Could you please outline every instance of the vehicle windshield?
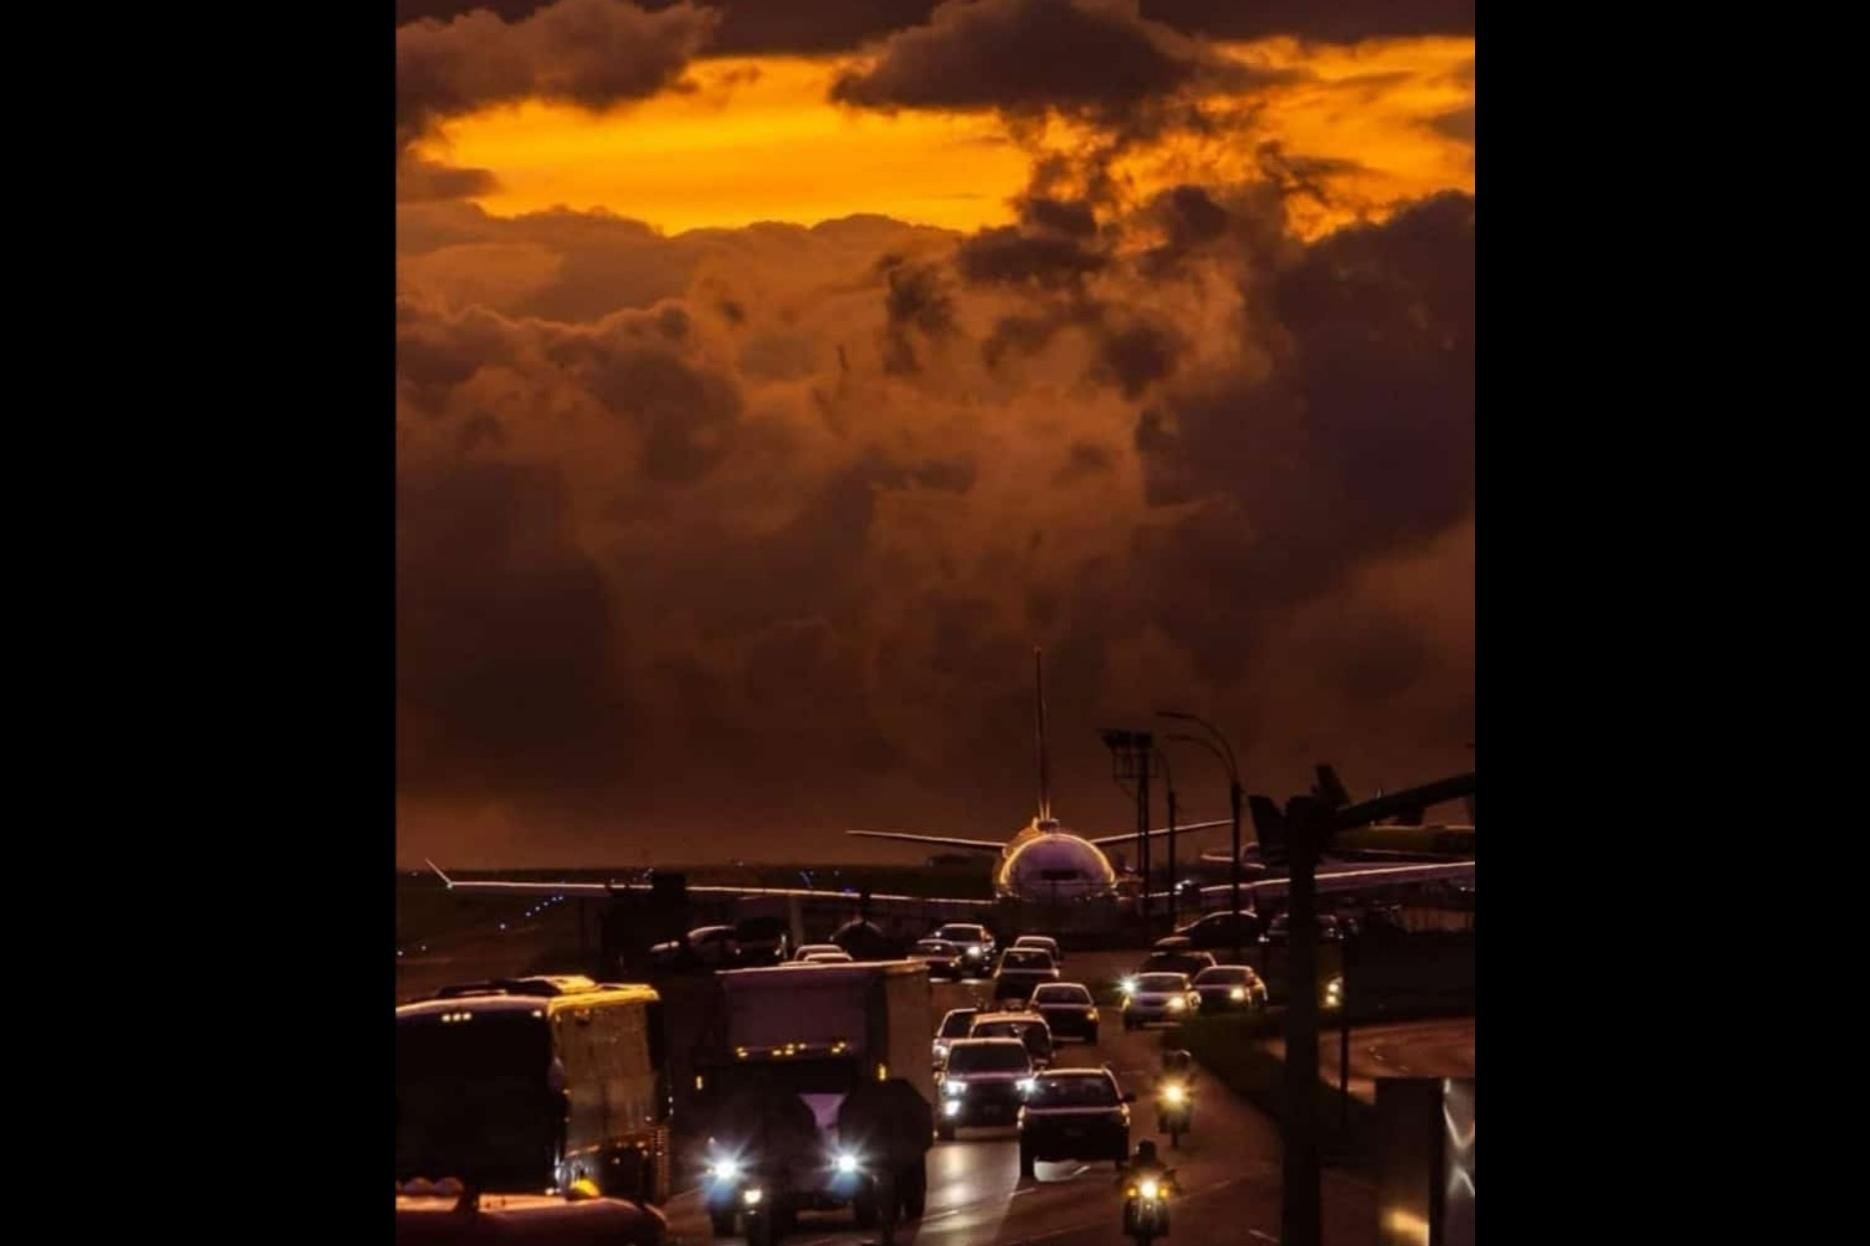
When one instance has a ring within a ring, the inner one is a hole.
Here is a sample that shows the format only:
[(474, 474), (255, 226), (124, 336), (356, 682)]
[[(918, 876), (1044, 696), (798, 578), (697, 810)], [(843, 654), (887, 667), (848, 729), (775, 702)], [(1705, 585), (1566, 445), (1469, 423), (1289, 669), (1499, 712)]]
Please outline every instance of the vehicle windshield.
[(937, 1036), (946, 1038), (963, 1037), (967, 1035), (977, 1011), (973, 1010), (957, 1010), (949, 1013), (943, 1022)]
[(1043, 1048), (1047, 1040), (1048, 1030), (1039, 1022), (1007, 1021), (976, 1022), (969, 1036), (976, 1038), (1016, 1038), (1030, 1046), (1036, 1045)]
[(1002, 962), (1002, 969), (1047, 969), (1052, 968), (1051, 958), (1046, 952), (1036, 949), (1025, 950), (1021, 949), (1008, 950)]
[(1147, 973), (1137, 979), (1138, 990), (1149, 992), (1160, 992), (1182, 990), (1187, 988), (1187, 976), (1179, 973)]
[(1023, 936), (1015, 941), (1015, 946), (1030, 947), (1048, 951), (1055, 947), (1055, 943), (1048, 938), (1031, 936)]
[(1236, 967), (1221, 967), (1217, 966), (1203, 970), (1194, 978), (1195, 986), (1214, 984), (1245, 984), (1248, 980), (1246, 970)]
[[(547, 1079), (552, 1059), (551, 1036), (542, 1011), (475, 1012), (465, 1008), (458, 1013), (428, 1014), (398, 1020), (395, 1057), (397, 1170), (400, 1179), (453, 1177), (477, 1181), (489, 1189), (533, 1189), (549, 1185), (563, 1103)], [(470, 1016), (466, 1022), (443, 1022), (442, 1016)]]
[(959, 1044), (950, 1051), (946, 1070), (952, 1073), (985, 1072), (1028, 1072), (1031, 1068), (1030, 1056), (1022, 1045), (1015, 1043)]
[(956, 949), (953, 944), (944, 941), (930, 940), (925, 940), (916, 944), (914, 949), (915, 953), (942, 956), (952, 955)]
[(949, 925), (940, 928), (936, 936), (947, 941), (973, 943), (982, 941), (980, 927), (961, 925)]
[(1092, 1001), (1088, 989), (1082, 985), (1070, 984), (1043, 985), (1034, 992), (1033, 1002), (1037, 1004), (1053, 1003), (1074, 1004), (1088, 1004)]
[(1117, 1106), (1119, 1097), (1109, 1077), (1104, 1075), (1078, 1075), (1074, 1076), (1041, 1076), (1027, 1094), (1026, 1104), (1028, 1108), (1063, 1107)]

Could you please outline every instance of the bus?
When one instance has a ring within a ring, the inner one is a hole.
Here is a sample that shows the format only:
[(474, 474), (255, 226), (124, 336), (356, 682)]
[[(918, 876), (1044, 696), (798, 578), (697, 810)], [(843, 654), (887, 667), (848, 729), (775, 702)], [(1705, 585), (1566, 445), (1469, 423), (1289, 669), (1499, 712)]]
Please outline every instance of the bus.
[(457, 1180), (478, 1192), (539, 1194), (570, 1191), (574, 1183), (590, 1183), (603, 1195), (659, 1204), (669, 1196), (671, 1089), (667, 1073), (661, 999), (648, 985), (603, 984), (576, 976), (499, 980), (445, 988), (434, 998), (396, 1008), (396, 1182)]

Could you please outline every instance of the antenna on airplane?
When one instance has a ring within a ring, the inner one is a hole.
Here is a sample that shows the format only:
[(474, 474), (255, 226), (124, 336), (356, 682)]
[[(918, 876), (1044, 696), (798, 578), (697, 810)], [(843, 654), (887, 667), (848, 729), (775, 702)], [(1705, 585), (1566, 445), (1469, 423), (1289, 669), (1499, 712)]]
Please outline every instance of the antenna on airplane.
[(1039, 779), (1039, 806), (1038, 817), (1040, 821), (1051, 821), (1049, 797), (1049, 775), (1046, 743), (1043, 681), (1042, 648), (1035, 647), (1036, 713), (1036, 738)]

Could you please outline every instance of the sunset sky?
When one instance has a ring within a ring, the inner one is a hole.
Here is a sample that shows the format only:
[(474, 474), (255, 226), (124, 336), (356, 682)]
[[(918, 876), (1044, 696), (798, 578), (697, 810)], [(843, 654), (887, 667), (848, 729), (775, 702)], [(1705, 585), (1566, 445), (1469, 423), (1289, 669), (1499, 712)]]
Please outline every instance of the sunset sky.
[[(398, 859), (483, 866), (725, 859), (915, 859), (838, 833), (855, 826), (1003, 837), (1032, 813), (1030, 649), (1046, 646), (1057, 809), (1073, 829), (1104, 834), (1129, 824), (1095, 728), (1147, 724), (1153, 708), (1179, 704), (1227, 728), (1253, 790), (1288, 796), (1323, 759), (1364, 790), (1467, 768), (1474, 731), (1474, 46), (1471, 4), (1200, 0), (726, 0), (725, 4), (403, 0), (397, 30)], [(1183, 804), (1196, 817), (1224, 813), (1222, 779), (1199, 752), (1176, 757)]]

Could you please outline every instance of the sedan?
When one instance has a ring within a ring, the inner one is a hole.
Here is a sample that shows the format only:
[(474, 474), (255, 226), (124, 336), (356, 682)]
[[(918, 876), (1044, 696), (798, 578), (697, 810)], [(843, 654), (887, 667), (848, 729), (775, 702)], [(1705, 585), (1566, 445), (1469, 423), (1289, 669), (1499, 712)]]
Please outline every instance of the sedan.
[(1054, 964), (1062, 966), (1064, 957), (1056, 939), (1048, 936), (1030, 935), (1022, 935), (1015, 940), (1012, 946), (1016, 948), (1029, 947), (1045, 951), (1051, 955)]
[(1267, 997), (1267, 987), (1251, 967), (1240, 965), (1222, 965), (1203, 970), (1194, 977), (1192, 985), (1200, 1001), (1199, 1006), (1203, 1014), (1264, 1007)]
[(974, 1018), (969, 1031), (969, 1038), (1017, 1038), (1026, 1046), (1035, 1067), (1044, 1068), (1051, 1062), (1054, 1046), (1051, 1030), (1041, 1015), (1028, 1012), (982, 1012)]
[(920, 961), (927, 966), (930, 977), (959, 981), (963, 974), (962, 953), (957, 946), (944, 940), (924, 939), (915, 944), (909, 954), (909, 959)]
[(1049, 983), (1036, 988), (1028, 1006), (1044, 1018), (1055, 1039), (1070, 1036), (1081, 1038), (1093, 1044), (1097, 1041), (1099, 1013), (1091, 994), (1086, 986), (1076, 983)]
[(1258, 944), (1262, 927), (1257, 913), (1251, 910), (1234, 913), (1223, 912), (1210, 914), (1186, 926), (1180, 928), (1174, 933), (1187, 939), (1189, 946), (1198, 949), (1219, 949)]
[(1126, 1032), (1152, 1022), (1180, 1020), (1196, 1011), (1200, 997), (1192, 990), (1188, 974), (1176, 972), (1141, 973), (1125, 981), (1122, 1017)]
[(1005, 953), (995, 974), (992, 996), (995, 1000), (1011, 997), (1024, 1000), (1040, 985), (1059, 980), (1059, 972), (1048, 953), (1035, 948), (1011, 948)]

